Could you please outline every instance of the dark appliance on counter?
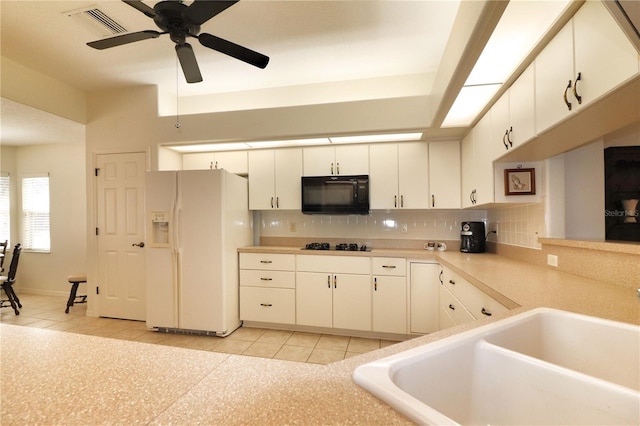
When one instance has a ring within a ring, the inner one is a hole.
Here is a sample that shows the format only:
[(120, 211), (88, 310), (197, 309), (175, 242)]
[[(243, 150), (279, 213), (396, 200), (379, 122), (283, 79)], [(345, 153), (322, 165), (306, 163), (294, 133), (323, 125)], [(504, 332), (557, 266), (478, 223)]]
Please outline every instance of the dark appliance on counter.
[(332, 247), (328, 242), (311, 242), (313, 243), (306, 244), (303, 250), (325, 250), (348, 251), (371, 251), (371, 248), (365, 245), (359, 245), (356, 243), (339, 243)]
[(370, 210), (369, 203), (369, 179), (368, 175), (351, 175), (349, 176), (317, 176), (309, 177), (305, 176), (301, 178), (301, 191), (302, 205), (301, 209), (303, 214), (347, 214), (368, 215)]
[(461, 238), (460, 251), (467, 253), (483, 253), (486, 249), (486, 241), (485, 226), (484, 222), (462, 222), (461, 227)]

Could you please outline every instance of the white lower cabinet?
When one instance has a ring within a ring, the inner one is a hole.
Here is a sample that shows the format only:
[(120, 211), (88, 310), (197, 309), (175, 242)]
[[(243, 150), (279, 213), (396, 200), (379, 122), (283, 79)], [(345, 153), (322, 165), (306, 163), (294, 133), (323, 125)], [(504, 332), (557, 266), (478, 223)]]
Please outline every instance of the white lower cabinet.
[(440, 281), (439, 282), (440, 265), (435, 263), (410, 262), (410, 332), (415, 333), (424, 334), (434, 332), (439, 330), (439, 318), (438, 305)]
[(502, 312), (509, 310), (494, 299), (460, 276), (448, 268), (442, 266), (442, 284), (440, 287), (440, 329), (445, 328), (449, 325), (460, 324), (487, 316)]
[(240, 271), (239, 275), (240, 295), (240, 320), (249, 321), (288, 324), (295, 324), (295, 256), (284, 254), (272, 254), (240, 253)]
[(407, 293), (406, 258), (400, 258), (374, 257), (372, 260), (372, 282), (373, 286), (372, 309), (372, 326), (374, 332), (381, 332), (407, 334), (407, 305), (408, 297)]
[(371, 281), (371, 261), (369, 257), (326, 256), (321, 255), (299, 255), (297, 261), (296, 284), (296, 324), (308, 326), (327, 327), (367, 331), (372, 330)]

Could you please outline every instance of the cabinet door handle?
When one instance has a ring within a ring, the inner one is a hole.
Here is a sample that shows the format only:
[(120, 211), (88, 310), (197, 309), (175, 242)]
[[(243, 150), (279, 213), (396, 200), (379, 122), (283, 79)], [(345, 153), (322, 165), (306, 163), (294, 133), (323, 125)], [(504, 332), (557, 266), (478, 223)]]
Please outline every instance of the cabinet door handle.
[(507, 131), (507, 140), (509, 144), (509, 147), (513, 147), (513, 142), (511, 138), (511, 136), (513, 129), (511, 126)]
[(272, 304), (268, 303), (260, 303), (261, 306), (265, 307), (269, 307), (273, 306)]
[(271, 200), (271, 208), (274, 208), (274, 198), (272, 195)]
[(276, 208), (279, 208), (279, 197), (276, 197)]
[(266, 264), (270, 264), (273, 262), (269, 260), (261, 260), (260, 263)]
[(394, 269), (397, 267), (394, 265), (383, 265), (382, 267), (385, 268)]
[(436, 195), (432, 194), (432, 207), (435, 207), (435, 196)]
[(449, 282), (450, 284), (455, 285), (456, 284), (455, 281), (454, 281), (450, 279)]
[(573, 86), (573, 92), (574, 96), (578, 103), (579, 104), (581, 104), (582, 100), (582, 96), (578, 94), (577, 89), (578, 81), (581, 81), (581, 72), (579, 72), (575, 80), (575, 82)]
[(403, 208), (404, 206), (403, 195), (401, 195), (400, 198), (400, 207)]
[(330, 290), (331, 286), (331, 277), (329, 274), (327, 280), (328, 287)]
[(334, 289), (337, 288), (337, 275), (334, 275)]
[(332, 163), (334, 162), (330, 163), (330, 171), (331, 173), (329, 174), (334, 175), (334, 163)]
[(394, 207), (397, 207), (397, 195), (394, 195)]
[(567, 92), (572, 88), (572, 82), (570, 79), (566, 88), (565, 87), (564, 96), (563, 94), (564, 101), (569, 111), (573, 110), (572, 109), (572, 105), (570, 101), (569, 103), (567, 96)]
[(481, 312), (484, 315), (488, 316), (492, 316), (492, 313), (484, 308), (485, 307), (482, 307)]
[(439, 277), (440, 284), (443, 285), (443, 270), (440, 270)]
[(374, 291), (377, 291), (377, 278), (374, 278)]
[(215, 168), (217, 171), (218, 167), (218, 163), (219, 162), (215, 161)]
[(502, 141), (504, 145), (507, 150), (509, 149), (509, 147), (507, 143), (506, 139), (508, 135), (508, 128), (503, 136), (503, 137)]
[(339, 175), (340, 174), (339, 163), (340, 162), (336, 162), (336, 175)]
[(455, 308), (452, 304), (448, 304), (450, 305), (448, 306), (451, 310), (455, 310)]
[(272, 278), (265, 277), (261, 277), (260, 280), (265, 281), (272, 281)]

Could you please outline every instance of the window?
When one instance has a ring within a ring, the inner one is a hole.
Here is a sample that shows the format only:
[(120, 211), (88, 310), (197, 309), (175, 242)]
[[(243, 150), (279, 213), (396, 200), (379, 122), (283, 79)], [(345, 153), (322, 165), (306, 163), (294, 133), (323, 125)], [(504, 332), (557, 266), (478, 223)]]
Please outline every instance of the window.
[(49, 175), (31, 175), (22, 179), (22, 210), (23, 240), (22, 244), (24, 249), (39, 251), (50, 251), (50, 224), (49, 201)]
[(0, 172), (0, 241), (10, 240), (10, 181), (9, 174), (7, 173)]

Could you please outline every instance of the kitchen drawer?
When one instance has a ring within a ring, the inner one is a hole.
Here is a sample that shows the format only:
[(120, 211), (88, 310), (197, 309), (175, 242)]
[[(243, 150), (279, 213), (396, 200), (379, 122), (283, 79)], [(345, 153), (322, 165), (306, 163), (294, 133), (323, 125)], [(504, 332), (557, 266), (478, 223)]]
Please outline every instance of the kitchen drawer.
[(291, 271), (251, 270), (253, 269), (240, 269), (240, 286), (266, 287), (283, 288), (288, 288), (295, 289), (295, 272)]
[(502, 312), (507, 311), (507, 308), (476, 287), (470, 284), (467, 284), (471, 287), (466, 289), (465, 294), (465, 298), (461, 299), (465, 304), (467, 308), (475, 318), (479, 319), (488, 316)]
[(441, 310), (448, 314), (455, 323), (456, 324), (461, 324), (472, 321), (476, 319), (466, 308), (464, 304), (460, 301), (444, 287), (440, 287), (440, 294), (439, 294)]
[(314, 272), (340, 273), (349, 274), (371, 274), (371, 264), (370, 257), (361, 257), (342, 255), (337, 256), (325, 255), (297, 255), (297, 271)]
[(240, 253), (240, 269), (276, 270), (295, 271), (295, 255), (291, 254), (280, 254), (258, 253)]
[(295, 290), (289, 289), (254, 287), (245, 286), (240, 288), (240, 319), (244, 321), (269, 322), (270, 323), (291, 324), (295, 324)]
[(372, 257), (372, 275), (398, 276), (406, 276), (406, 260), (407, 259), (403, 258)]

